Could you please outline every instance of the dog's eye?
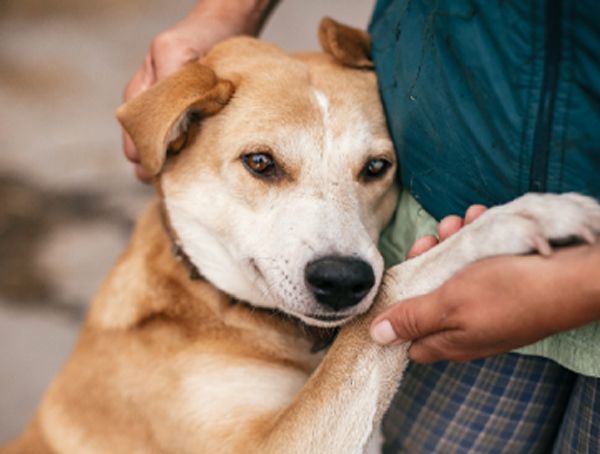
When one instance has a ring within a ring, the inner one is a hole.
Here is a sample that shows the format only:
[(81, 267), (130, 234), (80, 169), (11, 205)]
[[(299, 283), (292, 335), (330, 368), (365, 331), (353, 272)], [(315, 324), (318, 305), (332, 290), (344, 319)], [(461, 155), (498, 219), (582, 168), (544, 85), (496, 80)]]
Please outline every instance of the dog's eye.
[(391, 165), (391, 162), (385, 159), (376, 158), (368, 161), (367, 163), (361, 172), (361, 176), (365, 182), (367, 182), (378, 179), (384, 176), (387, 172)]
[(266, 178), (276, 177), (278, 169), (274, 160), (270, 154), (266, 153), (250, 153), (242, 155), (242, 161), (247, 170), (256, 176)]

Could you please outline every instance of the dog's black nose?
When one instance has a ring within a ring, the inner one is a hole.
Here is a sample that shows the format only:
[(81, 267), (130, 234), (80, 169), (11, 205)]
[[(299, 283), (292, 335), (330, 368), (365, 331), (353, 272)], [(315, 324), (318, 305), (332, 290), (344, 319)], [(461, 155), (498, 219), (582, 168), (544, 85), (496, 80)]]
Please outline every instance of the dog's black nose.
[(337, 311), (357, 304), (364, 298), (375, 283), (375, 278), (372, 267), (365, 261), (350, 257), (343, 257), (329, 256), (309, 263), (305, 269), (305, 279), (308, 287), (312, 292), (319, 303)]

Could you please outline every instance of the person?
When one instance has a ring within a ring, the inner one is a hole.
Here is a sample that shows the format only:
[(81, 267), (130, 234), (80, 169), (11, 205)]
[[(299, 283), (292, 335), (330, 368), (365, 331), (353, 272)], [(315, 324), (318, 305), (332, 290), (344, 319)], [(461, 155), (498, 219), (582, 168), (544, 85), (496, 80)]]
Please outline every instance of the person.
[[(390, 131), (399, 157), (403, 188), (397, 216), (382, 237), (382, 251), (390, 264), (421, 254), (474, 220), (489, 206), (507, 202), (526, 192), (580, 192), (600, 199), (600, 3), (591, 1), (486, 2), (482, 0), (426, 2), (378, 0), (369, 28), (373, 41), (372, 51)], [(413, 361), (384, 420), (385, 452), (596, 453), (600, 442), (600, 243), (557, 249), (549, 258), (536, 255), (491, 258), (471, 265), (431, 293), (395, 304), (376, 319), (370, 330), (375, 342), (413, 341), (408, 354)], [(124, 99), (131, 98), (189, 61), (202, 56), (215, 42), (239, 34), (257, 35), (276, 2), (255, 0), (202, 0), (185, 19), (155, 37), (143, 64), (126, 87)], [(145, 179), (132, 143), (124, 136), (124, 150), (140, 178)]]

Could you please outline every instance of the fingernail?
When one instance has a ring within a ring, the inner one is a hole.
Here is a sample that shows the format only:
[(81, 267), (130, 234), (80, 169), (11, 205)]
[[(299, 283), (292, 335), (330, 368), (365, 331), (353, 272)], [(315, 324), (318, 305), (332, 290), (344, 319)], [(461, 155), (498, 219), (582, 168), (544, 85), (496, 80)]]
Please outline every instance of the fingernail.
[(582, 229), (581, 234), (582, 238), (589, 244), (595, 244), (596, 240), (596, 236), (595, 235), (590, 228), (589, 228), (585, 226)]
[(373, 340), (377, 343), (381, 345), (386, 345), (396, 340), (397, 336), (391, 324), (388, 320), (383, 320), (371, 328), (370, 333)]
[(543, 256), (548, 257), (552, 255), (552, 249), (547, 239), (541, 236), (534, 236), (533, 239), (534, 245), (536, 250)]

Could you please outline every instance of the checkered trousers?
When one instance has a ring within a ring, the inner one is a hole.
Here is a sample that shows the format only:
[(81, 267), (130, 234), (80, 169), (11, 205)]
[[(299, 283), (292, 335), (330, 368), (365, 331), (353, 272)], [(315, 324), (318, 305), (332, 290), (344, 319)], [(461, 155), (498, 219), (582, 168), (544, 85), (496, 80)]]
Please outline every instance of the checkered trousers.
[(600, 379), (578, 375), (545, 358), (510, 353), (481, 360), (464, 363), (441, 362), (430, 365), (410, 364), (400, 388), (384, 420), (383, 431), (386, 441), (383, 450), (385, 454), (397, 453), (420, 454), (487, 453), (526, 454), (545, 453), (562, 454), (600, 454)]

